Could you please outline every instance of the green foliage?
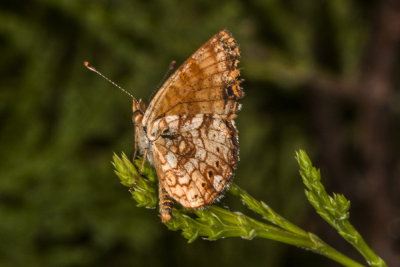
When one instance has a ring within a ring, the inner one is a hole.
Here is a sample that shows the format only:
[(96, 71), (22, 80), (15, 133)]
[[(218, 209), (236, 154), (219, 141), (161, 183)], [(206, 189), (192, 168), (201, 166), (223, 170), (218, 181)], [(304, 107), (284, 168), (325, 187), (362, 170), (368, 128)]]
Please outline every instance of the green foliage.
[[(255, 199), (237, 185), (232, 183), (228, 192), (241, 199), (242, 203), (254, 212), (262, 216), (267, 223), (256, 220), (240, 212), (233, 212), (216, 206), (194, 211), (189, 211), (182, 208), (173, 208), (173, 215), (171, 220), (165, 224), (172, 231), (182, 231), (182, 235), (191, 243), (200, 237), (210, 240), (214, 240), (229, 237), (239, 237), (250, 240), (256, 237), (271, 239), (304, 248), (332, 259), (346, 266), (362, 266), (329, 246), (314, 234), (305, 231), (287, 220), (278, 214), (263, 202)], [(319, 215), (327, 221), (365, 257), (370, 266), (386, 266), (385, 262), (376, 255), (366, 244), (358, 233), (348, 221), (350, 202), (344, 196), (335, 194), (333, 198), (327, 195), (322, 184), (319, 171), (315, 169), (305, 152), (301, 150), (295, 154), (300, 167), (300, 173), (307, 188), (306, 195), (310, 202), (317, 211)], [(114, 154), (113, 161), (118, 176), (122, 184), (130, 188), (136, 183), (135, 189), (131, 193), (138, 206), (154, 208), (157, 200), (157, 191), (156, 174), (150, 171), (151, 167), (146, 165), (143, 174), (139, 177), (137, 171), (142, 159), (135, 160), (135, 167), (123, 152), (121, 158)]]
[[(155, 174), (152, 168), (147, 167), (143, 169), (143, 175), (149, 177), (148, 180), (142, 179), (137, 179), (138, 175), (137, 168), (127, 168), (124, 166), (131, 165), (130, 161), (124, 153), (120, 159), (115, 153), (113, 159), (113, 164), (116, 170), (115, 172), (120, 178), (121, 182), (124, 186), (131, 187), (134, 185), (134, 190), (132, 190), (132, 195), (133, 199), (137, 202), (137, 207), (155, 208), (157, 204), (157, 190), (155, 184)], [(140, 156), (135, 162), (136, 165), (141, 160)]]
[(300, 174), (306, 187), (305, 193), (309, 201), (320, 216), (334, 228), (338, 231), (339, 234), (362, 254), (370, 266), (386, 266), (386, 263), (378, 256), (374, 253), (361, 236), (349, 221), (350, 213), (349, 215), (350, 202), (343, 195), (334, 193), (333, 197), (327, 194), (324, 187), (321, 182), (321, 178), (320, 171), (313, 167), (311, 161), (308, 156), (304, 151), (300, 150), (295, 154), (300, 167)]
[[(144, 261), (148, 266), (207, 266), (211, 257), (216, 266), (292, 266), (293, 260), (299, 266), (323, 266), (325, 259), (309, 253), (298, 259), (296, 250), (275, 243), (257, 239), (249, 242), (234, 238), (216, 242), (195, 242), (189, 245), (178, 235), (166, 230), (149, 210), (132, 207), (135, 201), (125, 201), (129, 193), (114, 180), (110, 168), (110, 151), (127, 151), (129, 156), (133, 151), (133, 131), (130, 99), (83, 67), (81, 62), (88, 60), (98, 69), (139, 98), (149, 99), (171, 60), (181, 63), (213, 34), (224, 28), (230, 30), (241, 45), (242, 56), (240, 64), (246, 96), (242, 101), (243, 109), (237, 120), (240, 142), (240, 160), (235, 181), (259, 199), (263, 199), (297, 224), (304, 222), (308, 213), (301, 186), (295, 178), (298, 166), (291, 160), (294, 148), (305, 147), (316, 150), (315, 137), (310, 135), (310, 116), (304, 101), (305, 82), (315, 77), (326, 77), (342, 73), (351, 79), (356, 72), (375, 11), (371, 1), (247, 1), (233, 0), (211, 1), (152, 1), (2, 0), (0, 4), (0, 238), (0, 266), (142, 266)], [(252, 207), (265, 216), (273, 216), (256, 201)], [(154, 205), (155, 198), (145, 198), (149, 207)], [(237, 210), (238, 203), (228, 203), (232, 210)]]

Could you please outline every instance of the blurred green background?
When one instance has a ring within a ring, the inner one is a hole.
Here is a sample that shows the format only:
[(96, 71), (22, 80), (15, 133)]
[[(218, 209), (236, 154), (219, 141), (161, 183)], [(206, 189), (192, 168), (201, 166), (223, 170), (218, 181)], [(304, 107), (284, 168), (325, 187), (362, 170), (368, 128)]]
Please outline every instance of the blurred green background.
[[(243, 86), (246, 93), (237, 122), (241, 147), (239, 164), (235, 182), (255, 197), (268, 203), (272, 208), (309, 231), (313, 232), (345, 254), (362, 261), (359, 255), (313, 212), (305, 199), (294, 156), (295, 149), (305, 149), (322, 172), (328, 191), (341, 192), (352, 201), (351, 220), (375, 251), (392, 266), (400, 261), (400, 160), (399, 56), (400, 12), (399, 1), (346, 0), (308, 1), (285, 0), (173, 1), (105, 0), (101, 1), (53, 0), (1, 0), (0, 9), (0, 266), (338, 266), (329, 260), (306, 251), (267, 240), (224, 239), (213, 242), (201, 240), (189, 245), (179, 232), (170, 232), (161, 223), (157, 211), (137, 208), (127, 189), (120, 184), (111, 164), (112, 152), (133, 154), (133, 129), (130, 98), (82, 66), (83, 61), (88, 60), (98, 69), (139, 98), (149, 99), (172, 60), (181, 63), (214, 34), (224, 28), (230, 30), (241, 45)], [(235, 200), (228, 196), (218, 204), (227, 207)]]

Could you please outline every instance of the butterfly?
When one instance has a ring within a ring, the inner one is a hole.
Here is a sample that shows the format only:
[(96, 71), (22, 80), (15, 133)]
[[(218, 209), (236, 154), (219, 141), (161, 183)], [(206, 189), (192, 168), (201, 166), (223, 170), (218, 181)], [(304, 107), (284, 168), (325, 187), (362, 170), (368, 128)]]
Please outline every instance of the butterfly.
[[(147, 107), (141, 99), (138, 100), (128, 93), (133, 99), (133, 121), (135, 125), (135, 156), (137, 152), (155, 168), (159, 179), (159, 209), (162, 222), (167, 222), (171, 219), (174, 200), (187, 209), (198, 209), (210, 205), (222, 197), (233, 177), (239, 160), (239, 153), (238, 132), (234, 121), (241, 107), (237, 101), (245, 96), (241, 86), (240, 71), (237, 67), (240, 56), (239, 46), (237, 42), (227, 30), (222, 30), (213, 36), (180, 66), (163, 84), (149, 103)], [(86, 62), (86, 66), (93, 71), (98, 72)]]

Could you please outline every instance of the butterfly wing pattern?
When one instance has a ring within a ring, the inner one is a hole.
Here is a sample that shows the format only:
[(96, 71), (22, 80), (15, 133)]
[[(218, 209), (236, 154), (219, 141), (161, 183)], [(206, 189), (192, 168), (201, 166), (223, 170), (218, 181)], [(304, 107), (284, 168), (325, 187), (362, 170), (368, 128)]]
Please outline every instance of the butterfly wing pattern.
[(240, 56), (238, 43), (227, 30), (221, 30), (202, 46), (175, 71), (158, 91), (146, 109), (139, 103), (134, 101), (135, 145), (141, 153), (145, 154), (150, 163), (155, 167), (159, 179), (160, 205), (161, 220), (165, 222), (171, 219), (173, 199), (188, 209), (197, 209), (211, 204), (223, 194), (233, 177), (239, 158), (238, 133), (234, 121), (240, 109), (238, 101), (244, 94), (240, 84), (238, 64)]

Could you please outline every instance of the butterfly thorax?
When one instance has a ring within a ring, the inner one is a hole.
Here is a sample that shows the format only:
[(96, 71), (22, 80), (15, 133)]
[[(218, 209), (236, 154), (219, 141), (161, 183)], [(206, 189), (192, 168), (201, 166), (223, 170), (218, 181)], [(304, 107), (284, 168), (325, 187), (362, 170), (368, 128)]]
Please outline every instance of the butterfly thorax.
[(135, 125), (135, 146), (139, 155), (144, 155), (146, 150), (147, 152), (147, 159), (153, 166), (153, 160), (152, 155), (150, 149), (150, 143), (148, 137), (147, 138), (146, 128), (143, 124), (143, 118), (146, 107), (144, 103), (143, 103), (141, 98), (138, 102), (135, 98), (133, 101), (133, 110), (132, 119)]

